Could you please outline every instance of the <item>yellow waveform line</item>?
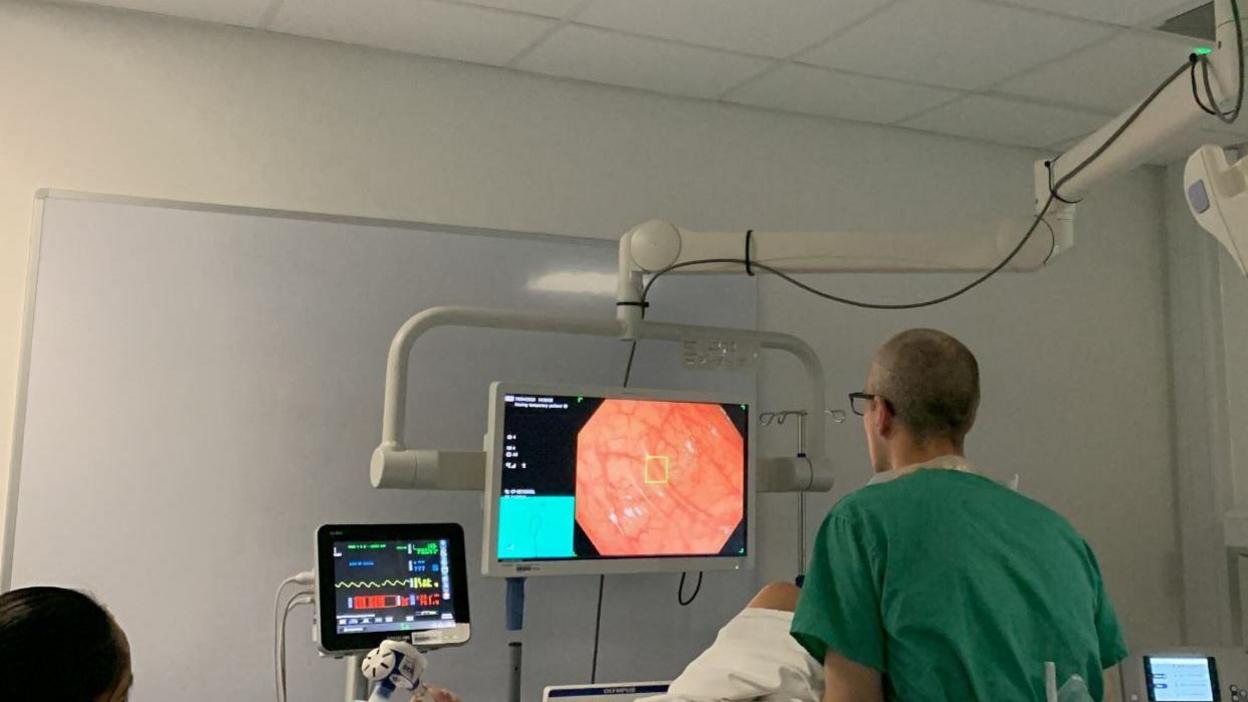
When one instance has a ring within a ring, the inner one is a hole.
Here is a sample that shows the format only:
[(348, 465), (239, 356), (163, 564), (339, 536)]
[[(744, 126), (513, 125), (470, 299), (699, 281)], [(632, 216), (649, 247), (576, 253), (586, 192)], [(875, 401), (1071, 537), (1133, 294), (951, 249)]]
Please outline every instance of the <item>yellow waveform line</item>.
[(335, 583), (335, 588), (377, 588), (397, 586), (405, 586), (411, 583), (411, 579), (402, 579), (400, 580), (385, 580), (380, 582), (374, 581), (348, 582), (341, 582)]

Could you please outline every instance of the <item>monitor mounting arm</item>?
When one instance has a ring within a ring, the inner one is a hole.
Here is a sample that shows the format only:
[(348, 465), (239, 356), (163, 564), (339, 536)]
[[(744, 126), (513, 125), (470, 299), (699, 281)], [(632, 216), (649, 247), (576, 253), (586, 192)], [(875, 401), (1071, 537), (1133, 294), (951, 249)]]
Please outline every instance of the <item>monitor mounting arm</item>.
[[(432, 490), (483, 490), (486, 452), (407, 448), (404, 436), (410, 351), (419, 336), (442, 326), (573, 334), (617, 338), (623, 337), (623, 324), (610, 317), (575, 317), (510, 310), (463, 307), (435, 307), (409, 318), (393, 338), (388, 357), (384, 399), (382, 440), (369, 462), (372, 487)], [(643, 321), (634, 328), (635, 338), (678, 342), (687, 338), (734, 339), (756, 344), (761, 348), (787, 352), (803, 365), (811, 413), (822, 418), (826, 405), (823, 365), (815, 351), (798, 337), (772, 332)], [(761, 492), (827, 491), (833, 486), (833, 469), (827, 454), (824, 422), (811, 422), (806, 435), (807, 449), (804, 455), (758, 459), (757, 489)]]

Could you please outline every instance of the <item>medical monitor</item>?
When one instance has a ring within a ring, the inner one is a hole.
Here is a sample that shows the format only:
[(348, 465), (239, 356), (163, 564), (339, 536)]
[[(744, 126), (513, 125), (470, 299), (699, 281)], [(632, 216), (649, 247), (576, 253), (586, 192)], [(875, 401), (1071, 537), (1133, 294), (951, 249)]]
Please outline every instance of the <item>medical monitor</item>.
[(404, 639), (423, 649), (464, 644), (469, 640), (469, 609), (463, 532), (459, 524), (373, 524), (369, 525), (321, 525), (316, 534), (317, 639), (322, 651), (334, 655), (371, 650), (386, 639)]
[(482, 572), (491, 576), (553, 575), (737, 569), (752, 567), (754, 481), (750, 399), (731, 395), (620, 388), (560, 387), (497, 383), (491, 387)]
[(1146, 686), (1149, 702), (1217, 702), (1221, 700), (1216, 661), (1214, 657), (1198, 656), (1145, 656), (1143, 660)]

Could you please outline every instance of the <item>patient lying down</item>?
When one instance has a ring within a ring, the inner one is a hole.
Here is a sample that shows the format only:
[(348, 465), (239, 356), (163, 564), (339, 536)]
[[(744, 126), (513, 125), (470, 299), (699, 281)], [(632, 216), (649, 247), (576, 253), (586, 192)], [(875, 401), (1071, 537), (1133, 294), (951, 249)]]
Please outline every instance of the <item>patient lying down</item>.
[(645, 698), (643, 702), (694, 702), (758, 700), (768, 702), (819, 702), (823, 699), (824, 679), (823, 665), (810, 656), (789, 633), (800, 590), (789, 583), (774, 583), (763, 588), (743, 610), (722, 628), (712, 646), (695, 659), (673, 683), (665, 695)]

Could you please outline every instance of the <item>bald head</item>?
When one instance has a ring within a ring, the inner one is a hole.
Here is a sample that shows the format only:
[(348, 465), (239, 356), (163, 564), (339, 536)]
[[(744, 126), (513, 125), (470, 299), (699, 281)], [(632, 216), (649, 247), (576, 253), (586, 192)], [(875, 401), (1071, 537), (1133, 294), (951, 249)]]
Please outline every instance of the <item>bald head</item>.
[(949, 439), (959, 448), (973, 424), (979, 400), (979, 373), (976, 358), (961, 342), (944, 332), (928, 329), (912, 329), (894, 336), (875, 352), (867, 384), (867, 391), (887, 400), (898, 422), (905, 426), (918, 442), (940, 437)]

